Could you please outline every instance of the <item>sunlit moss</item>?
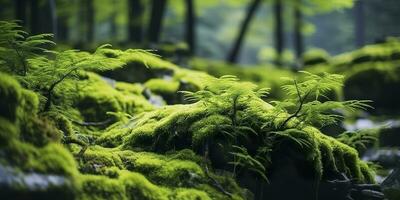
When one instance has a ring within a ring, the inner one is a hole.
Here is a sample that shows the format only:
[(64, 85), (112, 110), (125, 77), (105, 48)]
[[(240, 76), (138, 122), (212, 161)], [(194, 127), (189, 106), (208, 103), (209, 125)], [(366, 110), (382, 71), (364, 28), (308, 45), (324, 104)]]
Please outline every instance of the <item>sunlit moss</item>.
[[(221, 163), (225, 159), (215, 155), (227, 155), (229, 152), (229, 136), (225, 133), (223, 128), (232, 124), (232, 102), (221, 102), (222, 98), (230, 94), (223, 93), (194, 104), (167, 106), (145, 114), (139, 119), (135, 120), (135, 128), (130, 132), (124, 134), (122, 144), (124, 148), (129, 149), (140, 147), (151, 150), (164, 152), (176, 148), (191, 148), (196, 152), (200, 153), (204, 152), (205, 145), (210, 145), (210, 155), (213, 162)], [(311, 174), (317, 177), (324, 177), (325, 174), (335, 173), (339, 171), (360, 182), (367, 182), (372, 180), (364, 178), (372, 171), (366, 170), (365, 165), (361, 172), (361, 163), (356, 150), (330, 137), (323, 134), (317, 129), (311, 127), (307, 127), (300, 130), (293, 129), (292, 131), (287, 132), (291, 137), (307, 141), (308, 147), (297, 148), (296, 143), (289, 143), (278, 148), (288, 149), (298, 152), (298, 156), (310, 166)], [(249, 125), (255, 130), (261, 130), (261, 126), (272, 119), (276, 120), (280, 122), (286, 118), (284, 113), (279, 116), (273, 116), (274, 112), (273, 106), (261, 100), (253, 94), (249, 93), (237, 104), (237, 120)], [(295, 127), (297, 122), (288, 123), (288, 128)], [(228, 145), (223, 148), (217, 146), (225, 143), (226, 141)], [(239, 142), (244, 142), (240, 145), (246, 145), (245, 140), (238, 139)], [(238, 83), (238, 88), (245, 86)], [(237, 86), (230, 86), (229, 89), (234, 88)], [(246, 137), (252, 138), (251, 134)], [(257, 144), (258, 140), (252, 143)], [(257, 148), (257, 145), (250, 148)], [(224, 91), (228, 93), (231, 91)]]
[(0, 73), (0, 115), (14, 122), (17, 118), (17, 109), (19, 108), (21, 99), (21, 90), (19, 85), (17, 81), (10, 76), (2, 73)]

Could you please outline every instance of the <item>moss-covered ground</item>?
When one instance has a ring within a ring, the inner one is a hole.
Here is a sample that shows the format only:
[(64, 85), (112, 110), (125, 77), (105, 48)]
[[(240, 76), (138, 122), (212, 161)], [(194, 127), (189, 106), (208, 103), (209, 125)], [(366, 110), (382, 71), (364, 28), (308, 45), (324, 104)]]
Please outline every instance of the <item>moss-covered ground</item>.
[[(360, 159), (359, 151), (342, 140), (327, 135), (318, 127), (303, 121), (301, 116), (282, 108), (290, 95), (287, 90), (282, 90), (282, 77), (292, 77), (296, 74), (288, 70), (262, 67), (240, 68), (221, 63), (210, 63), (200, 59), (194, 59), (188, 63), (192, 69), (180, 67), (149, 52), (140, 50), (116, 50), (108, 47), (99, 49), (94, 53), (85, 53), (78, 56), (93, 56), (88, 60), (78, 61), (79, 68), (59, 72), (62, 76), (53, 87), (41, 84), (40, 74), (49, 60), (31, 58), (27, 64), (33, 66), (23, 75), (5, 70), (0, 71), (0, 173), (9, 176), (6, 187), (0, 187), (0, 199), (53, 199), (57, 198), (90, 200), (105, 199), (179, 199), (183, 200), (214, 199), (275, 199), (276, 195), (300, 195), (299, 199), (311, 199), (317, 197), (320, 191), (329, 191), (333, 193), (337, 189), (328, 184), (345, 177), (355, 184), (374, 184), (375, 169)], [(378, 112), (386, 113), (397, 104), (399, 95), (381, 98), (380, 88), (398, 91), (399, 77), (392, 74), (398, 73), (398, 40), (391, 40), (384, 44), (368, 46), (360, 50), (333, 58), (321, 51), (308, 52), (303, 60), (309, 71), (318, 74), (325, 70), (346, 75), (344, 87), (327, 95), (337, 99), (373, 99)], [(365, 94), (364, 79), (373, 75), (375, 79), (371, 92)], [(298, 92), (301, 107), (307, 97)], [(263, 94), (267, 93), (264, 87), (271, 87), (271, 92), (266, 99)], [(315, 118), (322, 123), (329, 118)], [(312, 116), (323, 116), (313, 113), (303, 113)], [(279, 104), (271, 100), (278, 100), (284, 103)], [(317, 95), (314, 102), (320, 103)], [(107, 61), (113, 66), (107, 68)], [(236, 76), (222, 76), (229, 73)], [(1, 70), (5, 64), (0, 62)], [(301, 80), (307, 77), (297, 77)]]

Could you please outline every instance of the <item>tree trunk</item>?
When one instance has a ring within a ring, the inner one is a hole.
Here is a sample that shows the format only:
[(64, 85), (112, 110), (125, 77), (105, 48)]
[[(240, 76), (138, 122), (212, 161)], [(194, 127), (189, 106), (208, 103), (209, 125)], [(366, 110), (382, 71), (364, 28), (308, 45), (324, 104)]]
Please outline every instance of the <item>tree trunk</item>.
[(231, 63), (236, 63), (238, 59), (241, 47), (247, 31), (251, 21), (252, 20), (255, 13), (260, 4), (261, 0), (253, 0), (251, 4), (249, 5), (247, 13), (245, 18), (241, 25), (241, 27), (239, 33), (235, 42), (227, 58), (227, 61)]
[(39, 34), (41, 31), (40, 19), (39, 10), (39, 2), (36, 0), (30, 0), (30, 24), (31, 34)]
[(95, 23), (94, 18), (95, 14), (93, 0), (88, 0), (84, 1), (86, 2), (85, 9), (86, 7), (86, 27), (87, 25), (86, 32), (86, 41), (90, 43), (93, 42), (94, 38), (94, 33)]
[(275, 18), (275, 47), (277, 55), (276, 61), (275, 61), (277, 65), (282, 65), (282, 55), (284, 46), (284, 42), (283, 17), (283, 7), (282, 0), (275, 0), (274, 10)]
[(364, 4), (363, 0), (357, 0), (354, 8), (355, 30), (355, 36), (356, 46), (358, 47), (362, 47), (365, 43), (365, 30), (364, 11)]
[(51, 31), (54, 35), (54, 38), (57, 39), (58, 37), (57, 26), (58, 28), (57, 22), (58, 24), (57, 17), (57, 13), (56, 0), (49, 0), (49, 8), (51, 20)]
[(38, 28), (39, 33), (51, 33), (56, 34), (56, 29), (55, 31), (56, 25), (56, 16), (55, 0), (48, 0), (43, 3), (44, 4), (39, 3), (39, 6), (38, 11), (39, 11), (38, 15), (39, 19), (38, 23), (39, 25), (39, 30)]
[(149, 38), (148, 39), (150, 43), (158, 43), (159, 41), (160, 36), (162, 27), (162, 23), (165, 10), (167, 2), (167, 0), (153, 0), (152, 2), (151, 15), (150, 22), (147, 35), (148, 35)]
[(301, 0), (297, 0), (295, 5), (294, 12), (294, 45), (296, 57), (298, 62), (296, 67), (299, 68), (301, 59), (304, 52), (304, 42), (302, 33), (303, 19), (303, 14), (301, 10)]
[(85, 10), (86, 4), (86, 0), (79, 0), (78, 2), (77, 0), (78, 6), (77, 12), (78, 16), (78, 20), (76, 20), (76, 24), (75, 24), (78, 28), (79, 31), (78, 32), (80, 36), (76, 47), (74, 48), (82, 48), (82, 46), (85, 42), (86, 38), (86, 26), (87, 28), (86, 21), (86, 14)]
[(196, 25), (196, 16), (195, 11), (194, 0), (186, 0), (186, 31), (185, 35), (186, 43), (188, 44), (189, 48), (189, 52), (192, 56), (195, 52), (196, 38), (196, 33), (195, 29)]
[[(117, 38), (117, 22), (116, 24), (117, 12), (118, 12), (114, 7), (113, 10), (109, 20), (110, 20), (110, 37), (112, 40), (116, 40)], [(114, 0), (112, 2), (114, 6), (115, 4), (116, 6), (117, 2), (118, 1)], [(128, 8), (129, 10), (129, 7)]]
[(128, 36), (129, 42), (140, 43), (143, 41), (143, 15), (144, 7), (141, 1), (142, 0), (129, 0), (128, 3), (128, 13), (129, 17), (128, 28)]
[(27, 15), (26, 11), (27, 5), (26, 0), (15, 0), (14, 4), (15, 6), (15, 17), (16, 19), (21, 21), (20, 24), (20, 25), (25, 26), (26, 24)]
[(68, 39), (69, 31), (67, 21), (68, 21), (67, 16), (57, 16), (57, 40), (62, 41), (67, 41)]

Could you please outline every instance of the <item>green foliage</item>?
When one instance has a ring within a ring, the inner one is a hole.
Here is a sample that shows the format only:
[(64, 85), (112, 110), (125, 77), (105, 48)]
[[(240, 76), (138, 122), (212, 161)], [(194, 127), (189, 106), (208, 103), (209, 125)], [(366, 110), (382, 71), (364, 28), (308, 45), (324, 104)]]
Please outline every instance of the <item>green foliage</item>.
[(356, 149), (360, 153), (364, 152), (368, 148), (377, 145), (379, 138), (379, 134), (380, 130), (378, 129), (360, 129), (362, 130), (354, 131), (348, 131), (343, 133), (338, 136), (338, 140)]
[(231, 75), (221, 76), (219, 79), (211, 79), (207, 85), (204, 89), (196, 92), (182, 91), (187, 101), (192, 102), (202, 101), (203, 103), (219, 104), (223, 102), (233, 102), (233, 109), (235, 109), (235, 104), (240, 100), (248, 98), (255, 95), (256, 96), (263, 97), (269, 94), (269, 88), (258, 88), (258, 86), (252, 83), (248, 82), (237, 84), (239, 79), (235, 76)]
[(321, 127), (337, 123), (341, 116), (333, 113), (336, 111), (340, 110), (353, 112), (360, 109), (371, 108), (368, 104), (371, 101), (365, 100), (352, 100), (340, 102), (341, 101), (328, 101), (321, 102), (323, 98), (329, 99), (326, 95), (328, 92), (336, 90), (342, 86), (343, 76), (335, 74), (331, 74), (325, 73), (321, 76), (303, 71), (306, 75), (305, 81), (299, 83), (294, 79), (286, 79), (293, 82), (293, 84), (284, 85), (282, 88), (291, 97), (281, 102), (274, 102), (277, 108), (283, 110), (284, 112), (288, 112), (294, 109), (294, 112), (279, 125), (279, 128), (283, 129), (288, 122), (295, 118), (297, 119), (296, 126), (308, 125), (312, 125), (317, 127)]
[(0, 21), (0, 69), (13, 73), (24, 76), (27, 74), (30, 69), (30, 67), (27, 62), (27, 58), (28, 59), (36, 57), (47, 50), (46, 46), (56, 45), (53, 41), (49, 40), (53, 36), (50, 34), (42, 34), (30, 36), (27, 32), (23, 31), (21, 26), (20, 26), (14, 21), (9, 22), (5, 21)]
[(329, 53), (322, 49), (315, 48), (310, 50), (309, 50), (303, 54), (302, 58), (304, 66), (309, 66), (325, 64), (329, 64), (330, 60), (330, 56)]
[(264, 164), (259, 161), (253, 157), (249, 155), (247, 149), (243, 147), (235, 146), (233, 146), (234, 151), (230, 153), (234, 156), (234, 161), (229, 163), (234, 165), (234, 168), (239, 167), (237, 166), (242, 167), (256, 173), (259, 176), (264, 180), (268, 182), (268, 179), (266, 175), (266, 170)]
[(98, 52), (110, 46), (108, 45), (101, 46), (92, 54), (86, 52), (82, 52), (74, 50), (68, 50), (61, 52), (57, 52), (51, 51), (49, 57), (40, 57), (29, 59), (28, 63), (33, 68), (32, 72), (22, 79), (22, 80), (28, 87), (40, 92), (46, 97), (46, 101), (44, 109), (46, 112), (52, 103), (52, 97), (54, 89), (62, 82), (68, 79), (76, 77), (79, 70), (96, 71), (101, 71), (113, 69), (123, 66), (125, 64), (117, 59), (104, 57), (103, 55)]

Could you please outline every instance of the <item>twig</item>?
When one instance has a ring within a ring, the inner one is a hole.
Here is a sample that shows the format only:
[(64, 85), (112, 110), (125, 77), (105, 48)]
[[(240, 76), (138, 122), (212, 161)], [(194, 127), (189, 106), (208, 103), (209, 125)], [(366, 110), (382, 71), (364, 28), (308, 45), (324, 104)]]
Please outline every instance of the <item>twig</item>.
[(50, 109), (52, 98), (52, 93), (56, 86), (60, 83), (71, 74), (79, 68), (75, 67), (59, 78), (58, 80), (51, 84), (51, 85), (47, 91), (46, 90), (46, 95), (47, 99), (45, 104), (44, 111), (48, 111)]
[(64, 143), (67, 144), (76, 144), (82, 147), (81, 148), (81, 149), (77, 155), (78, 157), (82, 157), (86, 150), (87, 150), (88, 146), (89, 145), (84, 142), (74, 137), (73, 137), (68, 136), (64, 138)]
[(293, 118), (297, 117), (302, 109), (303, 106), (305, 101), (310, 93), (311, 93), (311, 89), (310, 91), (308, 91), (302, 98), (298, 87), (297, 81), (295, 79), (294, 82), (296, 89), (299, 100), (300, 105), (299, 106), (295, 112), (291, 115), (280, 125), (279, 129), (281, 129)]
[(73, 120), (71, 121), (74, 123), (81, 126), (103, 126), (108, 124), (113, 121), (112, 120), (110, 117), (109, 119), (99, 122), (81, 122)]

